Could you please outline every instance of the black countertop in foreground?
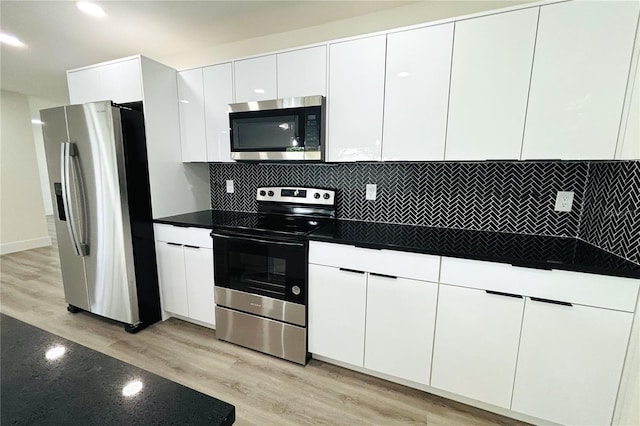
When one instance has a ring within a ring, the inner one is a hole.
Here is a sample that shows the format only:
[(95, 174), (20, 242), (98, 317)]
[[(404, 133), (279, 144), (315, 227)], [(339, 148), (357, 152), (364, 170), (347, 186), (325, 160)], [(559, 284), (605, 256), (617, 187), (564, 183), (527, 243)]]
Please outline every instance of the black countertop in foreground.
[[(337, 220), (308, 235), (310, 240), (346, 244), (375, 249), (387, 249), (503, 263), (526, 267), (565, 270), (634, 278), (640, 278), (640, 265), (636, 264), (575, 238), (559, 237), (467, 230), (344, 220)], [(183, 226), (192, 226), (210, 229), (219, 228), (251, 228), (258, 218), (256, 213), (204, 210), (155, 220), (155, 222)]]
[[(235, 410), (234, 406), (168, 380), (5, 315), (0, 314), (1, 343), (0, 392), (0, 421), (2, 425), (58, 425), (69, 424), (92, 425), (136, 425), (140, 424), (167, 425), (232, 425), (235, 419)], [(141, 391), (133, 396), (123, 396), (123, 387), (133, 379), (143, 383)], [(62, 345), (66, 350), (62, 356), (56, 359), (47, 359), (46, 354), (50, 348)]]

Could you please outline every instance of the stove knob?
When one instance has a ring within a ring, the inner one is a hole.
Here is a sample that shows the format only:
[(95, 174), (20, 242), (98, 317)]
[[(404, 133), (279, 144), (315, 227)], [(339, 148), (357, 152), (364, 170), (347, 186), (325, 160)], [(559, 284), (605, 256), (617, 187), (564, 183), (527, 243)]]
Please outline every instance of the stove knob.
[(314, 196), (315, 199), (319, 199), (321, 195), (319, 194), (321, 193), (315, 193)]
[(269, 192), (268, 190), (268, 196), (274, 196), (274, 192), (270, 190)]
[(300, 295), (301, 291), (300, 287), (298, 286), (293, 286), (292, 289), (292, 293), (297, 296)]
[(329, 199), (330, 197), (329, 193), (325, 193), (323, 197), (325, 200)]
[(262, 190), (259, 192), (260, 196), (265, 196), (266, 194), (267, 193), (263, 190)]

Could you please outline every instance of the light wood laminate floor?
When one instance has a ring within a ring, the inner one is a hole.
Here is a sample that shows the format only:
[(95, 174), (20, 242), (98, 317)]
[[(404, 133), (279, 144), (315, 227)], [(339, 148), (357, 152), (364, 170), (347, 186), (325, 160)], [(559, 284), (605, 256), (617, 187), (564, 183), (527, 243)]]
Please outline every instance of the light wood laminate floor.
[[(0, 311), (13, 317), (184, 385), (235, 405), (238, 425), (268, 425), (309, 424), (349, 425), (368, 424), (384, 425), (405, 424), (460, 425), (521, 424), (516, 421), (432, 395), (315, 360), (303, 367), (215, 339), (215, 331), (175, 319), (159, 323), (133, 336), (123, 331), (122, 326), (84, 313), (70, 314), (66, 310), (54, 234), (54, 246), (0, 256)], [(51, 217), (49, 231), (53, 234)]]

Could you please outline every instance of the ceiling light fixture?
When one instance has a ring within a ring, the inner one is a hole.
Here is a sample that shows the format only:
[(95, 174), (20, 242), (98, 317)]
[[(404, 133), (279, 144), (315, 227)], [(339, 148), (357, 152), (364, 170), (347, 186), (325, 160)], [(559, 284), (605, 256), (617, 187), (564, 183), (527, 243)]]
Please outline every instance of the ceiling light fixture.
[(256, 88), (255, 90), (254, 88), (254, 92), (258, 94), (262, 94), (265, 93), (265, 90), (260, 88)]
[(106, 15), (102, 7), (95, 3), (90, 2), (86, 1), (79, 1), (75, 4), (81, 11), (91, 16), (98, 17), (102, 17), (106, 16)]
[(25, 47), (26, 45), (20, 40), (15, 36), (7, 33), (2, 32), (1, 34), (0, 32), (0, 43), (3, 43), (11, 46), (18, 47)]
[(410, 75), (410, 73), (406, 71), (402, 71), (404, 72), (400, 72), (396, 75), (401, 78), (402, 78), (406, 77)]
[(44, 122), (38, 119), (33, 119), (30, 121), (34, 124), (39, 125), (43, 125), (44, 123)]

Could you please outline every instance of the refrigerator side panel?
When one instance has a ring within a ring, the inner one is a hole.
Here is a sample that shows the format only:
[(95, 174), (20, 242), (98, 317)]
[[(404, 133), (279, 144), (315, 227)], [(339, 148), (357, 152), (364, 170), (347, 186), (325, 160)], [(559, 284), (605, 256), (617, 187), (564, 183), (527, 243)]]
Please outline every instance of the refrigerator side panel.
[[(130, 324), (138, 322), (138, 310), (135, 292), (136, 284), (133, 269), (133, 259), (127, 202), (126, 185), (123, 169), (124, 158), (120, 127), (114, 127), (114, 115), (110, 102), (97, 102), (88, 104), (67, 106), (67, 117), (70, 140), (76, 144), (79, 175), (78, 185), (84, 189), (85, 202), (78, 200), (80, 216), (86, 218), (86, 225), (82, 228), (84, 241), (88, 254), (84, 257), (89, 298), (92, 313)], [(119, 115), (115, 123), (119, 126)]]
[(45, 151), (49, 175), (49, 182), (54, 210), (54, 219), (65, 297), (67, 303), (85, 310), (90, 310), (83, 257), (76, 255), (72, 238), (69, 232), (67, 220), (68, 215), (65, 209), (64, 196), (62, 189), (62, 180), (61, 157), (62, 143), (69, 141), (67, 130), (65, 107), (41, 110), (41, 120), (45, 123), (42, 127)]

